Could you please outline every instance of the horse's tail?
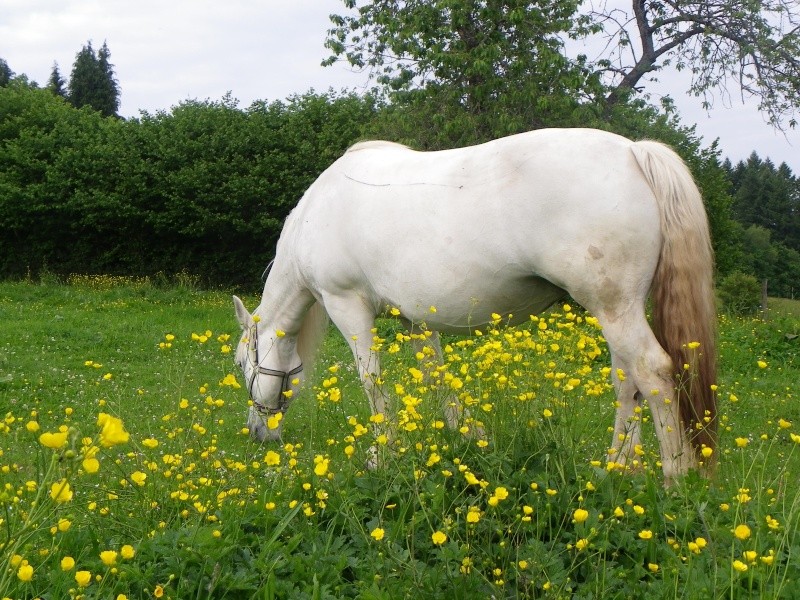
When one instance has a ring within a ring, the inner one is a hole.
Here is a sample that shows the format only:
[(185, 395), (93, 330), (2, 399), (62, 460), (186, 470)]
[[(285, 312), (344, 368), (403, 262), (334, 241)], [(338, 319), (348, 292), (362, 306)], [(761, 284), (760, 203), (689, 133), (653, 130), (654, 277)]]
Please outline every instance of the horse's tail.
[(313, 373), (317, 352), (326, 334), (329, 324), (329, 316), (320, 302), (316, 302), (308, 309), (297, 338), (297, 348), (305, 373), (310, 377)]
[[(703, 445), (715, 451), (717, 439), (716, 396), (712, 387), (716, 382), (717, 355), (716, 344), (716, 307), (713, 286), (713, 258), (707, 217), (701, 195), (688, 168), (676, 153), (661, 143), (641, 140), (632, 146), (632, 152), (658, 201), (663, 244), (651, 291), (654, 306), (653, 328), (658, 341), (672, 359), (676, 376), (680, 418), (695, 451), (699, 454)], [(707, 466), (713, 466), (713, 459), (702, 459)]]

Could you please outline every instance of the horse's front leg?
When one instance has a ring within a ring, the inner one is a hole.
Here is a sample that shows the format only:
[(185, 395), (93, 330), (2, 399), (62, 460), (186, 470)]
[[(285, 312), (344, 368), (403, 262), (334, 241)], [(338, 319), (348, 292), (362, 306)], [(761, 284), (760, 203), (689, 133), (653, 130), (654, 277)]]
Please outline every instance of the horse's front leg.
[[(379, 356), (373, 339), (374, 313), (366, 308), (359, 297), (326, 299), (325, 307), (331, 319), (345, 338), (353, 354), (358, 371), (359, 377), (369, 401), (376, 443), (388, 443), (391, 437), (386, 414), (387, 397), (381, 382), (381, 369)], [(366, 467), (375, 468), (378, 464), (378, 455), (377, 446), (372, 445)]]

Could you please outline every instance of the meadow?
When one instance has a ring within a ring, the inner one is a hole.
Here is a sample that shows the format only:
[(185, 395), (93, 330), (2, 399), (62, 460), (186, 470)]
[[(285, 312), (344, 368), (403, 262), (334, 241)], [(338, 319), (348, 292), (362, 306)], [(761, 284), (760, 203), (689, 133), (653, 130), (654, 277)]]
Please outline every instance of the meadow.
[[(377, 435), (346, 344), (332, 328), (304, 389), (285, 417), (282, 442), (253, 443), (244, 429), (248, 399), (232, 357), (240, 335), (228, 293), (197, 290), (189, 278), (166, 286), (147, 279), (75, 276), (65, 281), (0, 282), (0, 599), (255, 598), (465, 598), (800, 598), (800, 410), (797, 387), (800, 303), (782, 300), (772, 304), (768, 320), (720, 316), (719, 446), (717, 474), (710, 482), (693, 473), (665, 490), (646, 405), (640, 414), (645, 433), (632, 470), (605, 461), (615, 407), (602, 329), (576, 306), (560, 305), (521, 328), (505, 329), (500, 319), (475, 337), (444, 339), (445, 365), (412, 348), (410, 336), (391, 317), (378, 322), (374, 342), (385, 356), (384, 384), (394, 401), (388, 415), (397, 433), (392, 441)], [(469, 410), (455, 431), (445, 427), (441, 407), (456, 395)], [(383, 462), (377, 470), (364, 469), (372, 444), (377, 445)]]

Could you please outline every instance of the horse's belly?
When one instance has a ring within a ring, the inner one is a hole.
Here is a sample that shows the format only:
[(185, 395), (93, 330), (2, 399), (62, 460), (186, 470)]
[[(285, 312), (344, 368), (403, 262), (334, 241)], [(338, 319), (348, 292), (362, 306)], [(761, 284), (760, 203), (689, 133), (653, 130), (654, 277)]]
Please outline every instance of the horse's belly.
[(483, 280), (476, 286), (473, 281), (464, 280), (424, 290), (420, 287), (409, 286), (411, 293), (387, 301), (386, 306), (398, 308), (405, 319), (418, 323), (425, 323), (429, 328), (444, 332), (457, 333), (481, 327), (492, 321), (492, 314), (499, 314), (505, 322), (510, 319), (513, 324), (527, 320), (530, 315), (540, 313), (566, 294), (564, 290), (546, 280), (536, 277), (527, 277), (509, 281), (502, 278)]

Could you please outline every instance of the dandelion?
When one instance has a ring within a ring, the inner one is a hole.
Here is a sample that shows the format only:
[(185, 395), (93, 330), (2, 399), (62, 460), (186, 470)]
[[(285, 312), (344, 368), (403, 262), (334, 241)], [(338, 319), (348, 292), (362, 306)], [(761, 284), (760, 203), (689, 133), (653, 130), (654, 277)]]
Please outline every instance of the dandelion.
[(379, 527), (377, 527), (371, 531), (370, 536), (377, 541), (381, 541), (384, 538), (385, 534), (385, 530)]
[(433, 544), (437, 545), (441, 545), (445, 543), (447, 539), (447, 535), (443, 532), (438, 530), (433, 533), (431, 537)]

